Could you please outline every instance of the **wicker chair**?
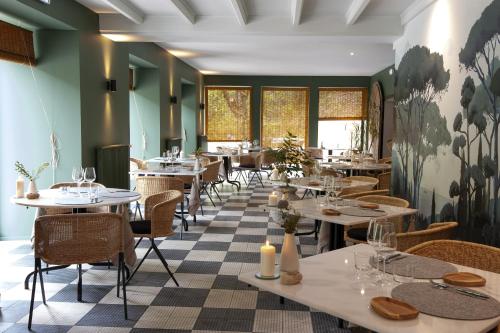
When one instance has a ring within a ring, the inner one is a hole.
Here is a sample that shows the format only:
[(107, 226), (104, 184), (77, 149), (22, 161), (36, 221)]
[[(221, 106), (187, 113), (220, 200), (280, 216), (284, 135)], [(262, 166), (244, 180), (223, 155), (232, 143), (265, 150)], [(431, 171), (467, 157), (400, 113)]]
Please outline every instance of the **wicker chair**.
[(375, 195), (388, 196), (389, 194), (389, 190), (374, 190), (370, 191), (356, 192), (352, 193), (343, 195), (341, 193), (340, 197), (344, 199), (356, 199), (363, 196), (371, 195)]
[[(378, 195), (365, 195), (367, 196), (358, 197), (357, 200), (367, 202), (387, 205), (405, 208), (409, 208), (409, 202), (403, 199), (388, 196)], [(364, 223), (352, 226), (345, 230), (344, 236), (344, 240), (347, 242), (357, 244), (366, 242), (366, 238), (368, 223)], [(401, 233), (403, 228), (403, 217), (394, 217), (387, 220), (394, 223), (396, 227), (396, 232)]]
[[(212, 204), (215, 208), (215, 204), (210, 194), (212, 190), (214, 191), (220, 201), (222, 201), (219, 195), (217, 190), (216, 185), (219, 181), (219, 171), (222, 161), (218, 161), (212, 162), (206, 165), (206, 171), (202, 173), (202, 178), (200, 194), (206, 193)], [(210, 192), (208, 189), (210, 185)]]
[(417, 245), (406, 250), (407, 253), (438, 259), (460, 265), (479, 269), (496, 273), (500, 273), (500, 249), (495, 247), (470, 242), (451, 240), (433, 240)]
[[(73, 213), (73, 209), (69, 208), (45, 208), (45, 215), (69, 214)], [(61, 183), (56, 183), (51, 186), (50, 185), (50, 189), (58, 189), (62, 187), (69, 187), (74, 188), (78, 187), (78, 184), (73, 182), (59, 182)], [(110, 212), (109, 207), (101, 206), (103, 207), (91, 208), (87, 208), (87, 213), (106, 213)], [(94, 182), (92, 184), (93, 188), (95, 185), (101, 189), (105, 189), (105, 186), (99, 183)], [(89, 186), (89, 183), (82, 183), (79, 187), (84, 187)]]
[(385, 164), (392, 164), (392, 157), (384, 157), (386, 158), (382, 158), (378, 160), (378, 163)]
[[(167, 177), (145, 176), (141, 176), (137, 178), (137, 184), (136, 191), (141, 194), (141, 198), (137, 202), (136, 209), (134, 213), (135, 217), (138, 209), (139, 211), (140, 219), (143, 219), (141, 210), (140, 209), (140, 205), (145, 205), (146, 200), (149, 196), (163, 192), (169, 190), (178, 190), (182, 192), (184, 191), (184, 181), (176, 177)], [(183, 202), (180, 204), (183, 205)]]
[(33, 281), (29, 315), (28, 328), (31, 329), (37, 276), (39, 274), (43, 303), (46, 304), (45, 293), (41, 268), (41, 261), (55, 265), (69, 265), (76, 264), (78, 269), (77, 300), (82, 302), (82, 264), (93, 262), (109, 261), (118, 256), (117, 296), (119, 297), (120, 284), (122, 284), (125, 319), (127, 319), (127, 308), (125, 278), (123, 222), (122, 216), (111, 213), (88, 213), (82, 214), (46, 215), (37, 218), (35, 222), (34, 250), (35, 266), (35, 273), (33, 277)]
[(385, 172), (377, 175), (378, 181), (379, 179), (378, 189), (383, 190), (388, 190), (390, 189), (391, 179), (391, 172)]
[(320, 172), (320, 176), (330, 176), (339, 177), (343, 175), (343, 174), (331, 168), (326, 168), (322, 167)]
[(176, 205), (183, 201), (183, 193), (177, 190), (169, 190), (148, 196), (145, 200), (145, 220), (141, 221), (131, 221), (130, 223), (134, 237), (146, 237), (150, 240), (151, 244), (146, 253), (134, 270), (127, 282), (131, 280), (151, 251), (153, 249), (165, 268), (177, 286), (179, 286), (177, 281), (169, 268), (167, 263), (162, 254), (157, 247), (154, 241), (155, 237), (167, 237), (175, 234), (172, 228), (173, 220), (176, 210)]
[(144, 161), (140, 159), (133, 158), (129, 158), (130, 164), (130, 170), (146, 170), (147, 168), (147, 163)]
[(273, 165), (276, 161), (276, 160), (271, 150), (267, 149), (261, 151), (261, 169), (265, 171), (268, 175), (269, 177), (269, 173), (268, 171), (272, 170), (273, 166)]
[(252, 154), (240, 156), (240, 162), (239, 166), (232, 168), (238, 172), (237, 175), (236, 180), (240, 178), (244, 181), (248, 188), (250, 184), (256, 176), (260, 184), (264, 189), (264, 185), (262, 181), (262, 177), (260, 173), (265, 171), (261, 169), (262, 163), (261, 164), (262, 158), (262, 153), (257, 154), (253, 155)]
[(340, 196), (343, 196), (357, 193), (362, 192), (370, 191), (374, 190), (377, 186), (379, 182), (377, 178), (364, 176), (350, 176), (352, 177), (347, 177), (344, 179), (354, 181), (360, 181), (368, 183), (370, 184), (364, 185), (349, 187), (342, 189)]
[(435, 223), (431, 224), (424, 230), (415, 231), (397, 234), (397, 251), (405, 251), (410, 248), (419, 244), (430, 241), (434, 240), (445, 239), (451, 239), (453, 235), (454, 229), (457, 228), (458, 224), (457, 222), (444, 222), (440, 223)]

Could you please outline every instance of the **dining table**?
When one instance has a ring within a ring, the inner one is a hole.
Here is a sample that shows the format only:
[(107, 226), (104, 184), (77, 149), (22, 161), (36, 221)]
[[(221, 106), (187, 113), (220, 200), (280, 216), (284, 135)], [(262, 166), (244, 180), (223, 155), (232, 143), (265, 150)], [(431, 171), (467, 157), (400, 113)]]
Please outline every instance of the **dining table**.
[[(134, 265), (137, 258), (134, 250), (135, 242), (133, 234), (129, 222), (128, 210), (125, 205), (138, 200), (142, 197), (138, 192), (123, 189), (113, 188), (102, 188), (96, 187), (95, 198), (91, 199), (88, 194), (88, 188), (68, 187), (70, 188), (44, 189), (39, 191), (39, 197), (36, 199), (29, 199), (25, 197), (19, 198), (11, 197), (11, 203), (21, 206), (36, 208), (35, 221), (37, 217), (42, 216), (47, 214), (47, 209), (51, 209), (70, 210), (74, 213), (83, 213), (91, 209), (95, 209), (103, 207), (116, 207), (116, 212), (122, 216), (124, 226), (125, 262), (130, 268)], [(50, 271), (65, 268), (69, 266), (51, 266), (42, 269), (42, 271)], [(25, 289), (28, 289), (29, 280), (34, 273), (33, 271), (25, 278)]]
[[(303, 177), (291, 178), (288, 185), (296, 188), (301, 189), (308, 191), (313, 191), (317, 193), (326, 191), (325, 190), (322, 177), (307, 176)], [(339, 183), (342, 189), (350, 188), (363, 187), (373, 186), (373, 183), (368, 182), (359, 180), (344, 180), (340, 179)], [(286, 182), (279, 180), (266, 179), (265, 182), (271, 184), (275, 186), (286, 186)], [(304, 196), (308, 193), (305, 191)]]
[(240, 153), (236, 150), (231, 152), (227, 151), (219, 152), (209, 152), (203, 153), (203, 156), (212, 157), (216, 157), (223, 160), (222, 167), (220, 174), (226, 183), (236, 186), (238, 191), (241, 189), (241, 184), (239, 181), (230, 179), (230, 175), (232, 170), (232, 158), (237, 157), (244, 155), (248, 155), (248, 153)]
[(322, 163), (322, 166), (336, 170), (341, 171), (346, 171), (350, 175), (359, 174), (357, 173), (370, 171), (371, 172), (385, 172), (391, 170), (392, 165), (387, 163), (374, 163), (366, 162), (362, 163), (358, 162), (349, 162), (326, 162)]
[[(306, 199), (304, 200), (297, 200), (289, 201), (289, 210), (293, 210), (297, 213), (301, 215), (301, 217), (313, 219), (322, 222), (320, 228), (318, 244), (318, 252), (320, 253), (326, 250), (331, 251), (344, 247), (344, 230), (345, 226), (352, 226), (369, 222), (373, 216), (357, 216), (352, 214), (353, 208), (358, 209), (363, 213), (366, 209), (367, 214), (360, 215), (369, 215), (371, 209), (359, 208), (360, 201), (351, 199), (341, 201), (343, 206), (335, 206), (335, 204), (327, 206), (322, 206), (318, 199)], [(376, 210), (382, 214), (376, 218), (382, 218), (386, 219), (412, 215), (418, 212), (416, 209), (379, 204)], [(325, 208), (332, 208), (340, 212), (340, 215), (327, 215), (323, 212)], [(269, 206), (265, 204), (260, 207), (265, 211), (277, 210), (277, 207)]]
[[(500, 316), (488, 319), (476, 320), (466, 320), (450, 319), (431, 315), (421, 312), (416, 318), (407, 320), (392, 320), (382, 317), (372, 310), (370, 303), (373, 297), (391, 297), (394, 289), (404, 284), (394, 282), (380, 286), (372, 283), (373, 281), (360, 280), (355, 276), (354, 257), (354, 252), (363, 252), (374, 253), (373, 249), (368, 244), (358, 244), (333, 251), (305, 258), (299, 260), (302, 281), (295, 285), (282, 285), (279, 279), (271, 280), (258, 279), (255, 272), (247, 272), (239, 275), (238, 279), (245, 283), (315, 309), (375, 332), (382, 333), (485, 333), (496, 327), (500, 322)], [(480, 275), (486, 280), (486, 286), (470, 288), (471, 290), (485, 294), (494, 299), (500, 300), (500, 274), (458, 265), (452, 264), (459, 272), (468, 272)], [(419, 286), (424, 283), (431, 284), (429, 279), (415, 279)], [(467, 307), (467, 302), (461, 305)], [(432, 302), (432, 298), (427, 301)]]

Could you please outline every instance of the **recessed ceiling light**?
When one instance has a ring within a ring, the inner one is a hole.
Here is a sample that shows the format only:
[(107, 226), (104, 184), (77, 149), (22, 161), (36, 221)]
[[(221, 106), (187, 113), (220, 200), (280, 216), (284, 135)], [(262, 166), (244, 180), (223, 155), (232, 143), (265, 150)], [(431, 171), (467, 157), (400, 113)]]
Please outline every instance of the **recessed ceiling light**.
[(116, 42), (122, 42), (131, 41), (133, 38), (130, 36), (122, 34), (103, 34), (101, 35), (107, 38)]
[(356, 54), (354, 52), (350, 52), (350, 56), (354, 56)]

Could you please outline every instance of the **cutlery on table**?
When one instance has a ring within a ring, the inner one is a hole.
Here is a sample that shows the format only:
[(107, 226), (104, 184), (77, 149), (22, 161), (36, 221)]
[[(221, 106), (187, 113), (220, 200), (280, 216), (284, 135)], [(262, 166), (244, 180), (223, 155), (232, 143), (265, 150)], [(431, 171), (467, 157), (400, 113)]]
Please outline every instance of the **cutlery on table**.
[(467, 296), (474, 297), (482, 299), (487, 299), (491, 298), (487, 295), (477, 292), (474, 291), (461, 288), (454, 287), (444, 283), (437, 282), (431, 279), (430, 281), (433, 286), (434, 287), (445, 290), (455, 291), (456, 292)]
[(405, 256), (404, 256), (400, 253), (396, 253), (391, 255), (390, 255), (384, 258), (385, 257), (381, 257), (377, 260), (380, 262), (384, 262), (384, 260), (386, 264), (391, 262), (395, 260), (401, 259), (407, 257)]

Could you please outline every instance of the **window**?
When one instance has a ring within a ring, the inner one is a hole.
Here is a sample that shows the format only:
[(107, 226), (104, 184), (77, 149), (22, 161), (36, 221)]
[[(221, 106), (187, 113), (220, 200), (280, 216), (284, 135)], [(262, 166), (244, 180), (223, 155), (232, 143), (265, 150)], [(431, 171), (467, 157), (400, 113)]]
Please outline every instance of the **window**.
[(361, 120), (366, 119), (367, 111), (367, 100), (368, 88), (319, 88), (319, 120)]
[(206, 111), (206, 130), (207, 140), (210, 142), (240, 141), (251, 138), (251, 88), (247, 87), (206, 87), (205, 91)]
[(356, 148), (359, 144), (356, 139), (356, 128), (361, 128), (361, 122), (367, 118), (367, 100), (368, 88), (319, 88), (319, 112), (318, 135), (318, 144), (324, 146), (325, 148), (335, 150), (334, 155), (351, 148)]
[(303, 145), (307, 146), (308, 136), (309, 88), (281, 88), (267, 87), (262, 89), (261, 106), (261, 139), (263, 147), (272, 147), (278, 145), (283, 137), (289, 132), (297, 136), (299, 140)]

